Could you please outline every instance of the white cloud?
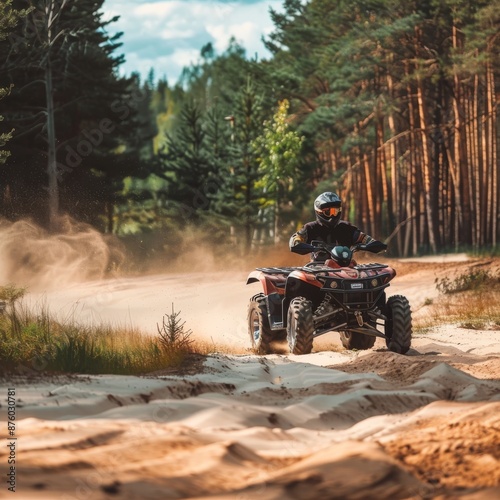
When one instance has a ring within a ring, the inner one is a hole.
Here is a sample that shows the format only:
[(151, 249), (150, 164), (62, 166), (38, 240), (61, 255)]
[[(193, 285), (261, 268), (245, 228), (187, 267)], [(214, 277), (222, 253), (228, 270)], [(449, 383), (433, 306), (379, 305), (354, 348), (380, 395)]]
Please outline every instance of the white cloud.
[[(199, 51), (194, 49), (180, 49), (167, 56), (157, 56), (153, 58), (144, 57), (140, 57), (135, 53), (128, 54), (126, 57), (127, 59), (126, 66), (133, 71), (139, 72), (143, 78), (146, 78), (152, 68), (157, 78), (161, 78), (166, 77), (170, 83), (175, 83), (183, 68), (197, 61), (199, 55)], [(176, 79), (172, 79), (172, 75), (176, 75)]]
[(262, 35), (270, 32), (273, 28), (269, 15), (269, 5), (276, 9), (281, 9), (282, 0), (236, 0), (230, 1), (218, 0), (165, 0), (157, 1), (105, 0), (104, 9), (107, 18), (113, 15), (121, 15), (120, 20), (108, 27), (109, 32), (124, 31), (122, 41), (124, 45), (119, 49), (126, 55), (126, 62), (121, 70), (128, 74), (135, 70), (146, 76), (150, 67), (154, 67), (157, 75), (166, 74), (171, 84), (177, 80), (183, 67), (197, 61), (202, 46), (211, 41), (218, 53), (226, 49), (232, 35), (244, 46), (249, 57), (253, 57), (256, 52), (260, 58), (269, 56), (261, 41)]

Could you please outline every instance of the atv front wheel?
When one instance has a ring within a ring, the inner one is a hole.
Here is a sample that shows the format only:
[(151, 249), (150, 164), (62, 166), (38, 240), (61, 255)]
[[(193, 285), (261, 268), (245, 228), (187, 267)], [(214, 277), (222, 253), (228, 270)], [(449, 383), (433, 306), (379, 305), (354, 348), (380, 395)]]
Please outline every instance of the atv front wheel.
[(303, 297), (297, 297), (291, 301), (288, 311), (287, 324), (287, 339), (291, 353), (300, 355), (311, 353), (313, 345), (313, 336), (315, 331), (313, 317), (312, 305), (310, 301)]
[(270, 343), (273, 339), (273, 333), (270, 327), (267, 312), (267, 308), (264, 293), (259, 293), (251, 298), (248, 308), (248, 330), (252, 347), (258, 354), (267, 354), (271, 352)]
[(409, 302), (406, 297), (400, 295), (390, 296), (387, 302), (385, 314), (387, 318), (385, 325), (386, 345), (390, 351), (401, 354), (406, 354), (411, 345), (412, 327), (411, 311)]

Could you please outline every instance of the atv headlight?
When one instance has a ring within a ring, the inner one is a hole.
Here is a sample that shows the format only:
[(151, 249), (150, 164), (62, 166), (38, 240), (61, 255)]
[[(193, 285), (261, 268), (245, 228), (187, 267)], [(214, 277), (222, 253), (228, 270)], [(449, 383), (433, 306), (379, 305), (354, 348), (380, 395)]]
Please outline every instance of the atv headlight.
[(377, 287), (378, 283), (378, 280), (376, 279), (372, 279), (371, 282), (372, 287)]

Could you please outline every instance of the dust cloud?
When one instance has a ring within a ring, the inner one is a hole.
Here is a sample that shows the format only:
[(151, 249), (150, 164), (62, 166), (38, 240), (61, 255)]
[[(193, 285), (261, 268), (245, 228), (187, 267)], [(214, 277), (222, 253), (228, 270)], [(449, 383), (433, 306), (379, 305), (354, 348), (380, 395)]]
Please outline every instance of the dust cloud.
[(112, 270), (119, 267), (124, 257), (119, 242), (106, 237), (87, 224), (75, 221), (68, 217), (61, 217), (58, 232), (52, 234), (29, 220), (20, 220), (14, 223), (0, 218), (0, 284), (13, 283), (19, 286), (25, 286), (34, 291), (55, 289), (68, 284), (104, 278)]
[(101, 234), (89, 225), (65, 217), (60, 222), (57, 232), (51, 233), (29, 220), (12, 221), (0, 220), (0, 285), (12, 284), (29, 289), (24, 304), (35, 311), (39, 304), (46, 306), (54, 319), (82, 324), (109, 324), (116, 327), (130, 327), (137, 328), (147, 334), (155, 335), (164, 315), (170, 313), (173, 306), (196, 338), (214, 345), (240, 350), (249, 347), (246, 321), (248, 298), (259, 291), (245, 285), (248, 272), (258, 265), (278, 265), (285, 262), (285, 257), (255, 251), (250, 259), (243, 257), (239, 245), (223, 245), (215, 241), (207, 241), (207, 235), (193, 229), (186, 230), (183, 235), (168, 235), (171, 241), (164, 241), (152, 258), (142, 257), (116, 238)]

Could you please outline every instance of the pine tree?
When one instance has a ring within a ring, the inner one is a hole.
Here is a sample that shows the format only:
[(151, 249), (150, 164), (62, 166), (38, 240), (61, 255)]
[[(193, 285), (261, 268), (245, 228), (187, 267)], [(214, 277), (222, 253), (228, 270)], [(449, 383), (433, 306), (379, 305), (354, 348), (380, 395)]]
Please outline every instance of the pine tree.
[[(97, 224), (100, 215), (110, 209), (108, 172), (114, 178), (121, 175), (116, 169), (130, 168), (129, 162), (114, 157), (121, 154), (130, 156), (135, 125), (133, 118), (139, 95), (133, 93), (129, 80), (118, 78), (116, 70), (124, 58), (112, 54), (118, 47), (117, 36), (110, 37), (105, 30), (113, 20), (103, 22), (100, 10), (103, 1), (79, 0), (71, 3), (64, 0), (39, 0), (33, 3), (34, 8), (7, 43), (0, 44), (0, 53), (5, 56), (1, 74), (15, 85), (5, 114), (17, 129), (11, 142), (14, 149), (11, 168), (6, 174), (5, 182), (21, 202), (16, 208), (17, 216), (26, 213), (46, 214), (53, 223), (61, 209)], [(24, 0), (16, 0), (13, 5), (21, 7), (30, 3)], [(45, 192), (47, 199), (40, 195)], [(129, 158), (136, 163), (137, 158)]]
[(263, 104), (263, 96), (259, 94), (253, 81), (249, 79), (234, 98), (234, 113), (231, 117), (232, 135), (232, 162), (231, 166), (233, 174), (231, 178), (233, 190), (227, 192), (232, 201), (230, 205), (235, 227), (239, 230), (243, 230), (243, 236), (244, 248), (248, 251), (251, 247), (254, 236), (254, 230), (261, 232), (265, 227), (264, 214), (259, 211), (259, 191), (254, 187), (259, 175), (257, 155), (253, 144), (261, 131), (262, 124), (265, 118)]
[(198, 105), (193, 102), (187, 102), (181, 112), (178, 127), (174, 134), (168, 134), (164, 148), (159, 155), (162, 163), (162, 171), (158, 173), (168, 181), (167, 191), (169, 204), (176, 214), (186, 220), (195, 220), (200, 213), (208, 210), (210, 202), (208, 195), (211, 189), (210, 179), (214, 169), (210, 162), (206, 142), (206, 132), (203, 125), (203, 114)]
[(298, 129), (314, 146), (307, 154), (321, 165), (312, 176), (312, 185), (340, 180), (338, 187), (354, 222), (373, 234), (395, 238), (400, 252), (436, 251), (446, 245), (473, 244), (477, 246), (498, 240), (498, 107), (498, 2), (455, 0), (416, 2), (385, 0), (342, 2), (285, 0), (284, 12), (273, 12), (276, 29), (268, 38), (268, 47), (275, 54), (268, 66), (275, 88), (281, 89), (280, 99), (290, 98), (301, 124)]
[[(221, 237), (228, 236), (244, 243), (244, 248), (250, 248), (258, 212), (257, 192), (254, 187), (257, 174), (257, 160), (251, 143), (259, 135), (264, 117), (262, 104), (263, 97), (250, 82), (252, 73), (257, 70), (255, 62), (246, 61), (244, 50), (233, 40), (226, 51), (219, 56), (208, 45), (202, 49), (202, 62), (185, 70), (182, 82), (185, 90), (174, 89), (170, 97), (176, 103), (170, 107), (169, 123), (170, 131), (167, 135), (163, 151), (160, 155), (163, 166), (159, 175), (168, 180), (168, 203), (184, 220), (201, 221), (213, 231), (218, 231)], [(182, 111), (176, 116), (175, 110), (179, 105), (179, 101), (183, 103)]]

